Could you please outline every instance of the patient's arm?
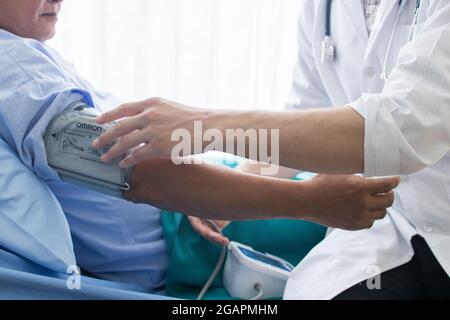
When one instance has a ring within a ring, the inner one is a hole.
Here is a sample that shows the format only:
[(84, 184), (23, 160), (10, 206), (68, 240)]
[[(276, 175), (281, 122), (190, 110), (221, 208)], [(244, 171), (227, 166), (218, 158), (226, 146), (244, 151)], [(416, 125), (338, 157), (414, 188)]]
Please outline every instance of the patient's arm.
[(153, 159), (138, 165), (135, 169), (131, 179), (132, 191), (125, 195), (131, 201), (149, 203), (164, 209), (182, 212), (186, 214), (215, 219), (247, 220), (252, 219), (268, 219), (283, 216), (295, 216), (306, 206), (307, 202), (305, 198), (304, 185), (293, 182), (240, 173), (224, 167), (206, 164), (197, 165), (193, 164), (175, 165), (170, 159)]
[(316, 222), (331, 227), (354, 230), (371, 227), (375, 220), (384, 218), (387, 208), (392, 205), (394, 197), (392, 191), (398, 184), (398, 178), (366, 179), (356, 176), (320, 176), (308, 181), (292, 181), (246, 174), (222, 167), (204, 164), (198, 165), (176, 165), (169, 159), (152, 159), (137, 165), (131, 179), (132, 191), (124, 195), (131, 201), (151, 204), (164, 209), (175, 211), (202, 218), (221, 220), (238, 220), (284, 218), (301, 219)]
[[(189, 216), (189, 221), (193, 229), (197, 232), (203, 237), (209, 241), (221, 245), (228, 245), (230, 240), (226, 237), (225, 237), (221, 231), (227, 227), (232, 221), (211, 220), (205, 219)], [(259, 175), (263, 174), (261, 168), (271, 166), (261, 162), (245, 161), (236, 168), (236, 170), (250, 174)], [(298, 170), (280, 167), (276, 175), (271, 177), (285, 179), (290, 179), (296, 176), (299, 172)]]
[[(263, 168), (269, 168), (273, 165), (260, 162), (251, 161), (247, 161), (238, 166), (237, 170), (247, 173), (258, 175), (263, 175)], [(275, 178), (286, 179), (292, 179), (301, 172), (296, 169), (287, 168), (285, 167), (279, 166), (276, 174), (271, 176)]]

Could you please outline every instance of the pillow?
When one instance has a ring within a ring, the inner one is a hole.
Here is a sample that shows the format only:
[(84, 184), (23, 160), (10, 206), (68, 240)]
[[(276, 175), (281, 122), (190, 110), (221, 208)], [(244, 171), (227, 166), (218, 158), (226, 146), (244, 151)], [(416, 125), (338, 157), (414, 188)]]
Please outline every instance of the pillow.
[[(170, 262), (166, 284), (166, 288), (170, 295), (180, 298), (189, 299), (195, 299), (213, 271), (221, 252), (221, 247), (209, 242), (192, 229), (187, 217), (177, 213), (164, 212), (162, 216), (163, 227), (170, 254)], [(316, 224), (303, 221), (289, 220), (272, 220), (268, 221), (255, 221), (233, 222), (223, 232), (230, 239), (248, 245), (261, 252), (267, 252), (282, 258), (296, 265), (320, 242), (324, 239), (327, 229)], [(204, 299), (231, 299), (222, 284), (222, 272), (221, 272), (206, 295)], [(209, 161), (218, 164), (225, 164), (219, 157)], [(300, 180), (309, 177), (306, 173), (293, 179)], [(238, 164), (227, 161), (226, 165), (233, 168)]]
[(19, 255), (53, 271), (65, 273), (68, 266), (76, 265), (75, 257), (69, 227), (63, 211), (57, 200), (46, 185), (37, 178), (20, 160), (14, 151), (0, 138), (0, 247), (15, 254)]

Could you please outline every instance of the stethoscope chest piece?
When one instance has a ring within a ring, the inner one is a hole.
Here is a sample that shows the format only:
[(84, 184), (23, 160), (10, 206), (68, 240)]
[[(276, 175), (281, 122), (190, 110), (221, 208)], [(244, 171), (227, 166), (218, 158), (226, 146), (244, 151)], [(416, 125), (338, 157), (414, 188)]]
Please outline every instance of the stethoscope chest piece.
[[(321, 61), (322, 65), (333, 62), (336, 57), (336, 48), (333, 40), (331, 34), (331, 16), (332, 6), (333, 0), (327, 0), (326, 6), (325, 23), (325, 36), (322, 42), (322, 48)], [(421, 0), (416, 0), (415, 9), (414, 20), (410, 36), (408, 41), (411, 41), (413, 37), (415, 28), (418, 22), (419, 11), (421, 7)], [(397, 27), (400, 17), (408, 2), (404, 0), (399, 0), (399, 10), (395, 24), (395, 27)], [(386, 65), (392, 45), (395, 29), (391, 36), (386, 56), (384, 70), (383, 74), (383, 78), (386, 79), (387, 75), (386, 69)]]
[(335, 59), (336, 51), (333, 40), (330, 36), (325, 36), (324, 40), (322, 42), (322, 51), (321, 62), (323, 65), (327, 62), (333, 62)]

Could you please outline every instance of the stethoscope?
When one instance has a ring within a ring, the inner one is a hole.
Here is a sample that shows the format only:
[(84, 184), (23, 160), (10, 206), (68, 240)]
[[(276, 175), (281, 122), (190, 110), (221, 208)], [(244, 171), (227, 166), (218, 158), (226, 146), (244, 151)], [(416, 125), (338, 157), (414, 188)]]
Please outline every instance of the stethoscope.
[[(325, 35), (324, 39), (322, 43), (322, 57), (321, 61), (323, 65), (327, 62), (333, 62), (336, 57), (336, 48), (333, 41), (331, 34), (331, 16), (332, 4), (333, 0), (327, 0), (326, 11), (326, 18)], [(405, 8), (408, 1), (404, 0), (399, 0), (399, 9), (397, 17), (395, 23), (393, 31), (392, 31), (386, 54), (383, 68), (383, 72), (382, 76), (383, 80), (387, 81), (388, 74), (387, 73), (387, 66), (395, 34), (395, 31), (398, 25), (401, 16)], [(414, 17), (414, 21), (410, 32), (408, 41), (412, 41), (418, 21), (420, 10), (421, 4), (421, 0), (416, 0), (415, 12)]]

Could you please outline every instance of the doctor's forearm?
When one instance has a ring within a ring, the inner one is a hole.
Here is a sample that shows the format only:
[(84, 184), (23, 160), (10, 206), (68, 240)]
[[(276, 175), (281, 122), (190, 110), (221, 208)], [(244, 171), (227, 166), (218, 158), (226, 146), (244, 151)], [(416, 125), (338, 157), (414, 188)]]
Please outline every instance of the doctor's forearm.
[(238, 220), (284, 218), (302, 218), (302, 213), (309, 210), (308, 206), (312, 202), (305, 187), (305, 183), (257, 176), (240, 173), (230, 169), (209, 165), (174, 165), (170, 159), (152, 159), (136, 166), (131, 182), (132, 191), (125, 196), (133, 202), (146, 203), (168, 210), (175, 211), (198, 217), (222, 220)]
[(364, 137), (365, 121), (356, 111), (348, 107), (319, 110), (286, 112), (280, 113), (258, 112), (247, 112), (223, 113), (219, 112), (211, 113), (205, 122), (208, 128), (216, 128), (225, 133), (227, 128), (258, 129), (280, 129), (280, 165), (291, 168), (329, 174), (347, 174), (360, 173), (364, 171)]

